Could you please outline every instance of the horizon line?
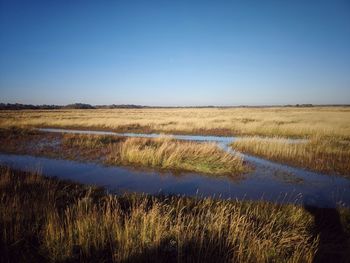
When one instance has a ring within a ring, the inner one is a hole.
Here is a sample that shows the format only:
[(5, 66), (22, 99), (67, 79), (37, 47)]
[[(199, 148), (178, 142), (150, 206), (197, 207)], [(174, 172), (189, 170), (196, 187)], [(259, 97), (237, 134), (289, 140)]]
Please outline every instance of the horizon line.
[(193, 105), (183, 106), (179, 105), (173, 106), (146, 105), (134, 104), (98, 104), (80, 103), (58, 104), (34, 104), (14, 103), (0, 102), (0, 109), (22, 107), (22, 109), (29, 109), (34, 108), (43, 109), (47, 108), (48, 109), (52, 108), (53, 109), (67, 108), (76, 109), (88, 109), (111, 108), (147, 108), (229, 108), (252, 107), (328, 107), (350, 107), (350, 104), (336, 104), (332, 103), (328, 104), (317, 104), (307, 103), (285, 104), (258, 104), (254, 105), (250, 104), (230, 105)]

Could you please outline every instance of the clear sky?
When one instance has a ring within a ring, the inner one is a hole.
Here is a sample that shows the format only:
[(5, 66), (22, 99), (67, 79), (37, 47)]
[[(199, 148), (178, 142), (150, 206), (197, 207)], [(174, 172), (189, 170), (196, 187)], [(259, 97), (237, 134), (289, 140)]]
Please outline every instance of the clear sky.
[(65, 104), (77, 102), (96, 104), (113, 104), (174, 105), (253, 105), (309, 103), (319, 104), (338, 103), (350, 103), (350, 1), (329, 0), (251, 1), (188, 1), (145, 1), (97, 1), (51, 0), (35, 1), (0, 0), (0, 102), (44, 104)]

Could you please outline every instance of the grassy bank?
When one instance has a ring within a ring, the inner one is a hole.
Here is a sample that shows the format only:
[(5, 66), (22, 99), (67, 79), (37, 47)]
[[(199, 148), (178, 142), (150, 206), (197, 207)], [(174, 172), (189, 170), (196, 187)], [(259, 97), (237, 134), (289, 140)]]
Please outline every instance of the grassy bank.
[(159, 169), (197, 172), (215, 175), (236, 175), (241, 174), (249, 169), (243, 164), (242, 158), (228, 153), (219, 148), (214, 143), (202, 143), (181, 141), (175, 140), (170, 137), (162, 137), (154, 139), (142, 138), (116, 138), (112, 136), (86, 135), (64, 134), (62, 141), (65, 150), (70, 151), (75, 148), (77, 152), (100, 152), (104, 149), (105, 163), (130, 166), (147, 167)]
[(184, 109), (150, 109), (76, 110), (36, 110), (14, 111), (0, 111), (0, 127), (8, 127), (12, 126), (23, 127), (51, 127), (111, 130), (122, 132), (150, 133), (150, 132), (219, 135), (250, 135), (296, 137), (306, 137), (315, 135), (333, 137), (350, 137), (350, 107), (313, 107), (307, 108), (285, 107), (272, 107), (270, 108), (232, 108), (224, 109), (210, 108), (196, 109), (192, 108)]
[[(348, 250), (349, 211), (344, 209), (338, 210), (307, 209), (291, 205), (276, 205), (263, 202), (238, 202), (207, 199), (200, 200), (187, 198), (171, 197), (166, 198), (134, 195), (115, 196), (107, 195), (100, 189), (87, 187), (69, 182), (46, 178), (37, 174), (17, 172), (1, 167), (0, 176), (0, 261), (25, 262), (31, 261), (42, 262), (51, 261), (60, 262), (64, 261), (145, 262), (219, 262), (304, 262), (319, 261), (328, 257), (336, 258), (339, 262), (343, 259), (349, 259)], [(322, 226), (332, 230), (320, 229), (321, 223), (334, 213), (336, 220)]]
[(279, 138), (267, 139), (256, 137), (252, 137), (248, 138), (242, 138), (232, 143), (232, 147), (240, 151), (263, 157), (269, 159), (290, 164), (301, 167), (307, 168), (311, 170), (333, 174), (337, 174), (346, 176), (350, 176), (350, 141), (344, 140), (338, 140), (327, 138), (314, 137), (305, 143), (290, 143), (287, 139)]
[(169, 170), (186, 171), (203, 173), (211, 175), (227, 175), (236, 176), (245, 172), (248, 168), (244, 164), (242, 158), (228, 153), (220, 149), (214, 144), (179, 141), (166, 137), (157, 139), (137, 138), (125, 138), (113, 136), (89, 135), (63, 134), (57, 134), (43, 133), (31, 130), (11, 129), (0, 130), (0, 150), (6, 152), (30, 154), (58, 158), (87, 161), (101, 162), (105, 164), (131, 166)]

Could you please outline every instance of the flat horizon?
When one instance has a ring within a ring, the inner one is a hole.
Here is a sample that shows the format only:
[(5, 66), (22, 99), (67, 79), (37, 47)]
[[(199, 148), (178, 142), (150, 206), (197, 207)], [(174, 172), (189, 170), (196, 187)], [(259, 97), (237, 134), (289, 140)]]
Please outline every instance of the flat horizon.
[(0, 105), (20, 105), (27, 106), (42, 107), (46, 106), (61, 107), (73, 106), (79, 104), (84, 105), (88, 105), (94, 107), (109, 107), (124, 108), (122, 107), (129, 108), (135, 108), (139, 107), (144, 108), (228, 108), (251, 107), (307, 107), (349, 107), (350, 104), (316, 104), (306, 103), (298, 104), (300, 103), (294, 104), (272, 104), (270, 105), (266, 104), (248, 105), (241, 104), (243, 105), (186, 105), (188, 106), (176, 105), (172, 106), (168, 105), (150, 105), (128, 104), (96, 104), (84, 103), (78, 102), (80, 103), (56, 104), (46, 104), (48, 103), (40, 104), (28, 104), (13, 102), (15, 103), (0, 102)]

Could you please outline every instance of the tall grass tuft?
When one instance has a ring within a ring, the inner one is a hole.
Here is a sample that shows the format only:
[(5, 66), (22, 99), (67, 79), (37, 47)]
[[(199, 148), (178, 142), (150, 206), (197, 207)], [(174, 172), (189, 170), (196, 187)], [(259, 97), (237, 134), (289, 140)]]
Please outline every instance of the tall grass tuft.
[(236, 155), (229, 154), (221, 149), (214, 143), (202, 143), (178, 141), (167, 137), (155, 139), (130, 138), (116, 147), (109, 156), (109, 161), (123, 164), (127, 164), (165, 169), (172, 169), (199, 172), (217, 175), (224, 174), (236, 175), (244, 172), (246, 168), (243, 164), (242, 158)]

